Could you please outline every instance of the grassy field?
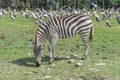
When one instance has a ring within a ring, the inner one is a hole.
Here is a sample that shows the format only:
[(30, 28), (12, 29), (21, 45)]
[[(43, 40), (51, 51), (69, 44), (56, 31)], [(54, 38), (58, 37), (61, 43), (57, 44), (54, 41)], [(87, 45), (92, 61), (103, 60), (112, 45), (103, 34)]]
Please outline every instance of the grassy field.
[[(90, 49), (88, 57), (84, 62), (83, 62), (78, 59), (82, 56), (84, 48), (83, 44), (78, 34), (72, 38), (66, 39), (59, 39), (56, 45), (56, 55), (60, 57), (61, 57), (61, 59), (54, 62), (54, 64), (50, 65), (48, 64), (48, 60), (47, 56), (49, 55), (47, 51), (48, 42), (46, 40), (45, 45), (45, 47), (43, 53), (42, 66), (38, 68), (36, 67), (35, 66), (35, 60), (33, 52), (33, 46), (30, 42), (29, 40), (34, 38), (34, 33), (37, 27), (37, 25), (33, 23), (33, 19), (20, 18), (22, 17), (18, 16), (17, 17), (15, 21), (11, 21), (8, 16), (3, 16), (0, 20), (0, 80), (119, 80), (120, 78), (120, 29), (120, 25), (118, 25), (114, 17), (111, 21), (112, 25), (111, 29), (105, 25), (105, 24), (102, 20), (100, 23), (96, 24), (97, 23), (93, 20), (94, 21), (95, 31), (94, 40), (90, 45)], [(82, 64), (79, 68), (74, 65), (79, 62)], [(67, 62), (71, 59), (75, 61), (71, 64)], [(77, 55), (77, 57), (71, 57), (72, 53)], [(70, 59), (67, 58), (70, 57)]]

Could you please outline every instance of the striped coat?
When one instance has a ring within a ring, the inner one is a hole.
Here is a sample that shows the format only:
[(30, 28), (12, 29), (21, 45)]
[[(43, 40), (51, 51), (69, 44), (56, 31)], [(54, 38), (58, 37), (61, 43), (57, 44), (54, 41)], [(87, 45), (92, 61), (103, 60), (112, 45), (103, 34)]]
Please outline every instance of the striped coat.
[(60, 38), (68, 38), (73, 36), (78, 33), (78, 35), (79, 33), (82, 39), (85, 44), (85, 51), (83, 56), (82, 59), (85, 59), (87, 54), (88, 54), (89, 44), (89, 42), (88, 35), (90, 31), (90, 40), (92, 40), (93, 34), (93, 29), (92, 22), (89, 16), (85, 14), (71, 14), (73, 15), (63, 16), (59, 16), (53, 17), (49, 19), (45, 22), (40, 24), (36, 32), (35, 37), (34, 53), (36, 58), (36, 66), (40, 66), (41, 62), (42, 46), (45, 39), (49, 39), (48, 40), (50, 43), (49, 50), (50, 58), (50, 62), (51, 64), (54, 60), (54, 49), (55, 44), (59, 37)]

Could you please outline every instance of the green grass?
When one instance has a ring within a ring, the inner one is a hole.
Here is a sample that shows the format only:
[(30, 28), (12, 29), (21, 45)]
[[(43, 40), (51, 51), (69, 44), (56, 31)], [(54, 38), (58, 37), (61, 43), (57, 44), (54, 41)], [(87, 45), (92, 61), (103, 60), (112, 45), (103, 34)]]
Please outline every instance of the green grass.
[[(93, 19), (94, 23), (95, 31), (94, 40), (90, 45), (90, 49), (89, 54), (87, 60), (84, 61), (81, 67), (75, 67), (75, 64), (80, 61), (79, 60), (83, 53), (84, 47), (79, 35), (77, 35), (71, 38), (67, 39), (59, 39), (56, 45), (56, 55), (62, 57), (62, 59), (54, 62), (55, 66), (49, 65), (48, 62), (49, 59), (45, 56), (47, 55), (48, 56), (49, 55), (47, 51), (48, 42), (46, 40), (45, 45), (45, 47), (43, 53), (42, 66), (38, 68), (36, 67), (35, 66), (35, 60), (33, 52), (33, 46), (34, 45), (30, 44), (29, 39), (34, 39), (34, 34), (37, 27), (37, 25), (33, 23), (32, 19), (20, 18), (22, 17), (18, 16), (17, 17), (15, 21), (11, 21), (8, 16), (3, 16), (0, 20), (0, 80), (68, 80), (73, 78), (75, 80), (119, 80), (120, 78), (120, 43), (119, 45), (120, 39), (120, 25), (118, 25), (115, 19), (110, 20), (112, 24), (112, 28), (107, 27), (103, 21), (99, 22), (101, 23), (96, 24), (96, 23)], [(70, 57), (72, 54), (76, 54), (78, 58), (71, 58), (76, 61), (75, 62), (71, 64), (67, 62), (70, 59), (66, 59), (66, 57)], [(95, 64), (101, 63), (104, 65), (97, 65)]]

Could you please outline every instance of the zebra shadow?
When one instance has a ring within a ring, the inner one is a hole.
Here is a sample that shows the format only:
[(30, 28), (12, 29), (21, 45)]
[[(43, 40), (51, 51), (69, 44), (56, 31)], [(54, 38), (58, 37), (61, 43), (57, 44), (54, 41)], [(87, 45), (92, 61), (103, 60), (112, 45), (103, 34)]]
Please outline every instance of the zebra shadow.
[[(36, 67), (35, 64), (36, 61), (34, 57), (28, 57), (26, 58), (22, 58), (15, 60), (11, 61), (12, 63), (20, 66), (32, 67)], [(42, 62), (47, 62), (49, 59), (47, 57), (43, 57), (42, 60)]]
[[(29, 57), (27, 58), (22, 58), (15, 60), (11, 61), (12, 63), (20, 66), (32, 67), (36, 67), (35, 63), (36, 61), (34, 57)], [(49, 57), (47, 56), (43, 57), (42, 58), (42, 64), (46, 65), (49, 65)], [(66, 58), (61, 58), (54, 61), (67, 60), (67, 58)], [(47, 63), (48, 64), (46, 64), (46, 63)]]

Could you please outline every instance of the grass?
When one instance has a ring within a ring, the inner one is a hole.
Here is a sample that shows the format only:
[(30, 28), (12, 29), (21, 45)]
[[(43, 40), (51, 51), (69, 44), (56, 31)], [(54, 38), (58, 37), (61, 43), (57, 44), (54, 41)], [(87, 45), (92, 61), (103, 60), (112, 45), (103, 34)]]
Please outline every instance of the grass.
[[(110, 28), (105, 25), (104, 21), (99, 22), (97, 25), (93, 18), (95, 29), (94, 41), (90, 44), (90, 49), (89, 54), (87, 60), (84, 61), (80, 67), (75, 67), (75, 63), (79, 62), (79, 58), (82, 56), (84, 47), (79, 35), (77, 35), (71, 38), (67, 39), (59, 39), (56, 45), (56, 55), (62, 57), (62, 59), (60, 60), (55, 61), (53, 65), (49, 65), (48, 62), (49, 58), (45, 57), (49, 55), (47, 51), (48, 42), (46, 40), (45, 45), (45, 47), (43, 53), (42, 66), (38, 68), (36, 67), (35, 66), (35, 59), (33, 53), (33, 46), (29, 41), (30, 39), (34, 39), (34, 33), (37, 27), (37, 25), (33, 23), (33, 19), (20, 18), (22, 17), (18, 16), (17, 17), (15, 21), (11, 21), (8, 16), (3, 16), (0, 20), (0, 80), (74, 80), (119, 80), (120, 78), (120, 44), (119, 46), (120, 38), (120, 25), (118, 25), (115, 19), (110, 20), (112, 24), (112, 27)], [(72, 64), (68, 63), (68, 60), (70, 60), (65, 57), (69, 57), (73, 54), (77, 54), (77, 58), (70, 58), (76, 61)]]

